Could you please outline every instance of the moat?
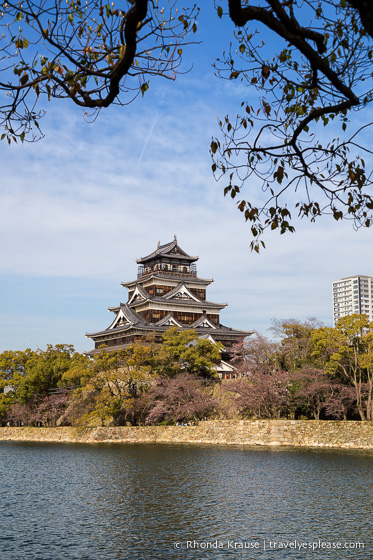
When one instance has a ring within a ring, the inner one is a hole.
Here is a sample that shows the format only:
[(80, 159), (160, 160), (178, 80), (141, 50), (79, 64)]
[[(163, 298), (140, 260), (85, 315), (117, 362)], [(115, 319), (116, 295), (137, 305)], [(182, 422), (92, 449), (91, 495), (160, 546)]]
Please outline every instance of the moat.
[(288, 448), (255, 448), (235, 446), (142, 444), (98, 444), (94, 445), (11, 442), (0, 442), (2, 525), (0, 540), (1, 557), (10, 560), (128, 560), (208, 559), (241, 558), (253, 560), (304, 559), (364, 559), (372, 557), (373, 544), (372, 533), (373, 457), (372, 451), (320, 450)]

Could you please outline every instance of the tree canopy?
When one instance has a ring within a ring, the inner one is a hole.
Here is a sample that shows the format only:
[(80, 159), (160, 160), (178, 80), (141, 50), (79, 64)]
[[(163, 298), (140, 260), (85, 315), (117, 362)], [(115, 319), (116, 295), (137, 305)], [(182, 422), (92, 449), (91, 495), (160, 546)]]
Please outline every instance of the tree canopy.
[[(314, 220), (328, 212), (336, 220), (351, 219), (355, 227), (372, 225), (373, 198), (368, 189), (372, 183), (365, 159), (372, 154), (362, 137), (370, 123), (367, 108), (372, 99), (372, 45), (373, 27), (370, 4), (365, 0), (230, 0), (226, 3), (215, 0), (216, 14), (232, 28), (232, 42), (215, 63), (216, 75), (246, 87), (240, 114), (220, 118), (220, 136), (211, 141), (212, 171), (225, 182), (224, 192), (237, 200), (238, 208), (251, 226), (252, 248), (258, 251), (264, 244), (261, 237), (265, 230), (294, 231), (294, 215)], [(91, 114), (112, 104), (128, 105), (134, 97), (147, 91), (150, 79), (157, 76), (175, 80), (181, 64), (184, 46), (193, 41), (199, 6), (184, 9), (178, 0), (126, 0), (118, 5), (97, 0), (84, 3), (79, 0), (31, 1), (3, 2), (0, 15), (1, 39), (0, 113), (4, 131), (1, 137), (9, 141), (35, 139), (39, 134), (39, 121), (43, 114), (42, 99), (67, 98)], [(354, 118), (354, 113), (366, 108), (367, 119)], [(258, 201), (256, 192), (265, 191)]]
[(259, 335), (236, 348), (236, 364), (241, 377), (225, 385), (224, 390), (235, 395), (235, 403), (243, 415), (274, 418), (292, 415), (319, 418), (359, 418), (363, 421), (373, 421), (373, 340), (372, 325), (365, 314), (347, 316), (340, 319), (334, 328), (322, 326), (314, 317), (302, 323), (294, 319), (283, 321), (275, 321), (271, 330), (281, 337), (281, 344), (274, 344)]
[(119, 350), (102, 349), (91, 359), (74, 351), (71, 345), (48, 346), (46, 350), (0, 353), (0, 424), (55, 425), (109, 425), (193, 422), (206, 418), (281, 418), (354, 419), (373, 422), (373, 325), (364, 314), (343, 317), (334, 328), (320, 326), (319, 322), (312, 318), (302, 323), (296, 320), (275, 321), (273, 329), (282, 338), (281, 343), (271, 342), (259, 333), (236, 346), (233, 358), (234, 369), (231, 375), (218, 377), (216, 364), (220, 359), (220, 346), (199, 338), (194, 330), (179, 332), (173, 327), (164, 334), (164, 344), (157, 344), (151, 336)]
[[(77, 424), (85, 424), (98, 421), (103, 424), (120, 421), (126, 418), (144, 417), (144, 409), (148, 415), (154, 406), (158, 408), (162, 387), (169, 386), (173, 389), (166, 395), (180, 403), (179, 394), (184, 392), (183, 402), (186, 407), (177, 410), (183, 420), (183, 415), (187, 409), (192, 417), (203, 413), (214, 402), (209, 398), (205, 399), (202, 387), (217, 377), (215, 364), (220, 363), (222, 344), (198, 338), (198, 334), (192, 329), (180, 332), (174, 327), (164, 332), (164, 344), (155, 343), (154, 334), (115, 352), (103, 347), (92, 359), (75, 351), (71, 345), (48, 345), (46, 350), (6, 351), (0, 354), (0, 423), (2, 416), (13, 422), (34, 423), (54, 423), (59, 417)], [(144, 399), (134, 403), (135, 399), (156, 385), (157, 389)], [(193, 406), (191, 394), (199, 398), (199, 405)], [(69, 406), (65, 418), (63, 412)], [(177, 377), (177, 382), (171, 382)]]
[(354, 388), (355, 392), (356, 405), (362, 420), (373, 420), (373, 335), (372, 331), (373, 325), (366, 315), (354, 315), (342, 317), (334, 328), (326, 327), (318, 329), (312, 333), (312, 337), (316, 355), (325, 368), (326, 372), (337, 375), (346, 383)]

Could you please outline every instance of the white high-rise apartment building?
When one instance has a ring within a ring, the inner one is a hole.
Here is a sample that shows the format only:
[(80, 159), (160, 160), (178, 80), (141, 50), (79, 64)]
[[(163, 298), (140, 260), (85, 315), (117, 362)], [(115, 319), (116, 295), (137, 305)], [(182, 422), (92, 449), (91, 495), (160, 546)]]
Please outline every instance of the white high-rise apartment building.
[(356, 314), (366, 314), (371, 322), (373, 319), (373, 276), (352, 276), (333, 282), (333, 324), (335, 326), (339, 319), (347, 315)]

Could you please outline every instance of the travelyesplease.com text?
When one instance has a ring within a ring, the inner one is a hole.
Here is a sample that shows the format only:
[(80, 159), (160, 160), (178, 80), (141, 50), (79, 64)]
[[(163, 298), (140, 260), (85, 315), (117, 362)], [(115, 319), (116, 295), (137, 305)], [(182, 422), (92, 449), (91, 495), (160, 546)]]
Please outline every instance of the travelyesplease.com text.
[(336, 541), (324, 541), (320, 539), (313, 541), (306, 541), (292, 540), (288, 541), (274, 540), (226, 540), (216, 540), (210, 541), (194, 540), (178, 541), (174, 543), (174, 549), (193, 550), (199, 549), (204, 550), (210, 549), (212, 550), (217, 549), (240, 550), (244, 549), (255, 550), (277, 550), (284, 549), (307, 550), (311, 550), (334, 549), (338, 550), (349, 549), (364, 549), (364, 543), (359, 541), (346, 541), (342, 540)]

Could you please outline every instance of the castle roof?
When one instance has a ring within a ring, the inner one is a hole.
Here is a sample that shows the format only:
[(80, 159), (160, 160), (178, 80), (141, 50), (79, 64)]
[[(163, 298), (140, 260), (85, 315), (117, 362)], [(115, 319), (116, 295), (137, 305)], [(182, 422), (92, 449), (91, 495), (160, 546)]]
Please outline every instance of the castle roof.
[[(150, 273), (143, 277), (143, 282), (148, 283), (150, 279), (156, 281), (158, 280), (162, 282), (162, 280), (175, 280), (180, 281), (180, 277), (185, 277), (185, 281), (189, 283), (196, 284), (203, 286), (207, 286), (213, 283), (215, 281), (212, 279), (205, 279), (199, 278), (195, 276), (189, 276), (189, 274), (174, 274), (171, 272), (155, 271)], [(135, 286), (139, 281), (139, 279), (128, 282), (121, 282), (121, 286), (128, 288)]]
[(213, 325), (207, 318), (202, 317), (190, 325), (182, 325), (172, 316), (172, 312), (168, 313), (165, 317), (156, 323), (147, 323), (140, 315), (135, 312), (126, 304), (121, 303), (118, 308), (110, 308), (117, 311), (116, 317), (110, 326), (104, 330), (92, 333), (86, 333), (86, 336), (94, 339), (100, 335), (117, 333), (118, 334), (123, 333), (129, 330), (133, 330), (145, 332), (165, 332), (171, 326), (178, 326), (184, 330), (195, 329), (199, 335), (203, 334), (213, 336), (225, 334), (240, 335), (244, 337), (253, 334), (253, 331), (246, 331), (234, 329), (221, 324), (219, 326)]
[(137, 263), (142, 264), (157, 258), (166, 257), (170, 259), (175, 259), (179, 260), (181, 259), (185, 261), (194, 262), (198, 260), (199, 256), (190, 256), (178, 245), (176, 235), (173, 241), (169, 243), (162, 245), (161, 246), (159, 242), (155, 251), (145, 257), (136, 260)]
[[(199, 298), (188, 289), (184, 282), (180, 282), (177, 286), (162, 296), (157, 296), (151, 295), (144, 289), (140, 283), (136, 284), (135, 289), (130, 300), (128, 301), (128, 305), (132, 308), (142, 305), (146, 302), (159, 303), (165, 304), (168, 308), (171, 305), (180, 304), (195, 307), (194, 306), (218, 309), (222, 309), (226, 307), (228, 303), (217, 303), (206, 300), (203, 300)], [(109, 308), (109, 310), (114, 310), (113, 308)]]

